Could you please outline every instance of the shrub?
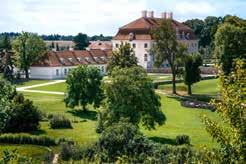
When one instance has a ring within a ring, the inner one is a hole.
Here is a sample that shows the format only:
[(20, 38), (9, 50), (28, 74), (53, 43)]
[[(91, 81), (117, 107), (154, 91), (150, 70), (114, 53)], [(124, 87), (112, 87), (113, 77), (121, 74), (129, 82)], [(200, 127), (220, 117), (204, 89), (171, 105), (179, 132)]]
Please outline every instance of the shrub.
[(11, 104), (10, 109), (7, 110), (7, 112), (9, 116), (9, 118), (3, 130), (5, 132), (27, 132), (34, 131), (39, 129), (39, 122), (41, 119), (41, 115), (40, 111), (38, 111), (37, 107), (34, 106), (32, 101), (28, 100), (29, 99), (25, 100), (23, 94), (19, 94), (15, 96), (13, 101)]
[(48, 146), (52, 146), (57, 145), (56, 140), (47, 136), (34, 136), (22, 134), (2, 134), (4, 135), (0, 135), (0, 143), (17, 144), (28, 144), (37, 145)]
[(187, 144), (190, 145), (190, 140), (189, 136), (185, 135), (179, 135), (177, 136), (176, 137), (176, 144), (179, 145)]
[(70, 144), (64, 143), (61, 145), (61, 151), (60, 156), (61, 154), (61, 159), (67, 161), (71, 158), (72, 154), (72, 149)]
[(55, 129), (68, 128), (72, 128), (72, 126), (70, 120), (65, 118), (64, 116), (53, 116), (50, 121), (50, 128)]

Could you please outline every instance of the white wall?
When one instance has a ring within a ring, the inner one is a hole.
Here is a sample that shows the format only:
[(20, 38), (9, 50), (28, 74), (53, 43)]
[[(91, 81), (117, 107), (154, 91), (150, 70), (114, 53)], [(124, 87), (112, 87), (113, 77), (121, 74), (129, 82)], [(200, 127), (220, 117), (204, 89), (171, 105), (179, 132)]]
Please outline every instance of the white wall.
[[(135, 52), (135, 54), (138, 60), (138, 64), (142, 66), (142, 67), (146, 69), (150, 67), (152, 67), (153, 62), (152, 58), (153, 57), (149, 55), (149, 51), (153, 43), (153, 41), (151, 40), (132, 40), (134, 41), (124, 40), (121, 41), (117, 40), (112, 40), (113, 46), (113, 50), (117, 49), (116, 44), (120, 45), (119, 46), (123, 43), (130, 43)], [(145, 61), (145, 54), (147, 54), (147, 61)], [(137, 45), (135, 46), (137, 47), (133, 48), (133, 44)], [(147, 44), (147, 48), (144, 47), (145, 44)]]
[[(30, 78), (35, 79), (62, 79), (66, 78), (67, 75), (71, 69), (76, 68), (76, 66), (71, 66), (69, 67), (31, 67), (30, 70)], [(106, 64), (101, 64), (99, 65), (88, 65), (90, 66), (94, 66), (96, 67), (100, 70), (103, 75), (106, 74)]]
[[(136, 48), (134, 48), (135, 54), (138, 60), (138, 64), (144, 68), (146, 69), (148, 68), (152, 68), (153, 66), (153, 56), (149, 55), (149, 51), (151, 47), (154, 42), (153, 40), (135, 40), (131, 41), (127, 40), (120, 40), (122, 41), (116, 40), (112, 40), (113, 46), (113, 50), (117, 49), (116, 45), (117, 43), (119, 47), (121, 43), (130, 43), (131, 45), (136, 44)], [(179, 40), (180, 42), (185, 44), (186, 46), (187, 44), (188, 52), (190, 53), (194, 53), (198, 52), (198, 40)], [(144, 55), (147, 54), (147, 61), (143, 60), (145, 59)], [(144, 45), (146, 43), (148, 44), (148, 48), (145, 48)]]

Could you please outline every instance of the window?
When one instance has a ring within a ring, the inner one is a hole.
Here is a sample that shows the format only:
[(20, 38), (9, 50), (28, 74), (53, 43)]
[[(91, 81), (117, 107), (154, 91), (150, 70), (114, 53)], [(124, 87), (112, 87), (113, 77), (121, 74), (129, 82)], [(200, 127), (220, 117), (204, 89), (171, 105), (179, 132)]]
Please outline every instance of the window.
[(133, 48), (136, 48), (136, 44), (134, 42), (132, 45)]
[(64, 75), (67, 75), (67, 69), (65, 67), (64, 71)]
[(148, 43), (145, 43), (144, 46), (144, 48), (148, 48)]
[(101, 72), (104, 72), (104, 66), (101, 66)]
[(148, 61), (148, 55), (146, 54), (144, 54), (144, 61)]
[(59, 76), (59, 69), (56, 69), (56, 76)]
[(116, 42), (115, 47), (118, 48), (119, 46), (118, 42), (117, 44)]

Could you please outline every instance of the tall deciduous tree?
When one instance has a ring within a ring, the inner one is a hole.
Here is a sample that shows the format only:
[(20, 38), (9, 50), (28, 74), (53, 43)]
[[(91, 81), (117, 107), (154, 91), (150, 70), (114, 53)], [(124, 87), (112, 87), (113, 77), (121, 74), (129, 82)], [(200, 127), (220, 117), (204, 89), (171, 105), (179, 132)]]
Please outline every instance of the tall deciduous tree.
[(29, 78), (29, 73), (28, 71), (31, 65), (42, 57), (46, 52), (46, 46), (43, 40), (36, 34), (26, 32), (22, 32), (22, 34), (15, 39), (13, 43), (13, 48), (16, 58), (17, 66), (21, 69), (25, 71), (26, 78)]
[(113, 51), (112, 55), (110, 57), (107, 68), (109, 72), (109, 73), (116, 67), (123, 68), (137, 66), (137, 57), (136, 59), (134, 51), (131, 47), (129, 43), (125, 43), (127, 44), (121, 44), (119, 48), (117, 50)]
[(10, 107), (10, 105), (11, 101), (16, 94), (16, 89), (8, 82), (0, 77), (0, 133), (3, 130), (9, 118), (7, 111)]
[(101, 88), (101, 81), (103, 77), (100, 71), (100, 70), (95, 67), (89, 67), (84, 65), (76, 68), (71, 71), (68, 76), (66, 82), (68, 85), (65, 100), (66, 105), (73, 108), (76, 106), (82, 106), (83, 110), (86, 111), (86, 105), (89, 104), (93, 104), (95, 108), (96, 107), (99, 107), (101, 101), (103, 97), (103, 92)]
[(122, 118), (128, 118), (131, 123), (137, 125), (141, 122), (143, 126), (149, 129), (154, 129), (156, 124), (162, 125), (165, 121), (165, 116), (160, 109), (161, 104), (159, 96), (155, 94), (155, 91), (151, 80), (147, 76), (146, 70), (138, 66), (137, 67), (125, 68), (116, 68), (112, 71), (109, 82), (105, 83), (105, 92), (107, 99), (108, 106), (106, 110), (103, 114), (103, 118), (108, 125), (112, 124), (113, 122), (117, 122)]
[(78, 50), (85, 50), (86, 48), (86, 46), (87, 48), (89, 44), (89, 40), (87, 35), (85, 34), (80, 33), (74, 37), (73, 41), (75, 44), (75, 49)]
[(246, 76), (245, 61), (239, 60), (236, 63), (236, 67), (233, 72), (228, 75), (222, 74), (220, 76), (220, 80), (221, 94), (219, 103), (215, 101), (211, 102), (215, 105), (217, 111), (221, 117), (224, 124), (219, 123), (214, 121), (210, 119), (206, 116), (203, 116), (203, 120), (206, 126), (206, 129), (210, 134), (221, 146), (221, 150), (224, 155), (224, 163), (244, 163), (246, 160), (246, 148), (245, 150), (246, 144)]
[(199, 68), (202, 64), (202, 60), (201, 56), (196, 54), (191, 54), (193, 55), (187, 55), (185, 58), (185, 63), (184, 78), (184, 82), (188, 87), (188, 94), (190, 95), (192, 94), (191, 85), (201, 80), (200, 70)]
[(169, 65), (170, 65), (172, 74), (173, 94), (176, 94), (176, 77), (177, 75), (180, 58), (184, 57), (186, 52), (186, 48), (182, 45), (178, 43), (175, 30), (173, 28), (171, 20), (163, 20), (160, 25), (160, 26), (152, 30), (152, 34), (151, 32), (152, 37), (155, 41), (150, 51), (151, 53), (154, 57), (155, 65), (159, 67), (159, 66), (163, 64), (164, 61), (168, 61)]
[(13, 55), (11, 51), (11, 43), (9, 38), (8, 35), (4, 35), (4, 36), (0, 44), (0, 73), (3, 73), (3, 77), (10, 81), (13, 79)]
[(225, 23), (219, 28), (215, 36), (215, 54), (217, 58), (219, 61), (219, 63), (222, 67), (222, 69), (225, 74), (229, 74), (232, 70), (233, 66), (233, 63), (236, 58), (242, 58), (246, 59), (246, 28), (238, 27), (228, 23)]

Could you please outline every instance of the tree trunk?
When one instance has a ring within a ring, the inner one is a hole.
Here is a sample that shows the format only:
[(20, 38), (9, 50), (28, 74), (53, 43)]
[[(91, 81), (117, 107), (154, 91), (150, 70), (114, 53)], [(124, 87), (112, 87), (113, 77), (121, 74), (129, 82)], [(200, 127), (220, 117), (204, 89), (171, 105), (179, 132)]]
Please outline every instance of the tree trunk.
[(192, 85), (188, 84), (188, 95), (191, 95), (192, 93), (191, 86)]
[(26, 79), (29, 79), (29, 73), (28, 68), (25, 68), (24, 72), (25, 70), (25, 75)]
[(87, 111), (86, 106), (87, 105), (83, 105), (82, 108), (83, 108), (83, 112), (86, 112)]
[(172, 84), (173, 88), (172, 86), (172, 92), (173, 94), (177, 94), (176, 91), (176, 76), (175, 67), (174, 69), (172, 65), (171, 67), (172, 75)]

